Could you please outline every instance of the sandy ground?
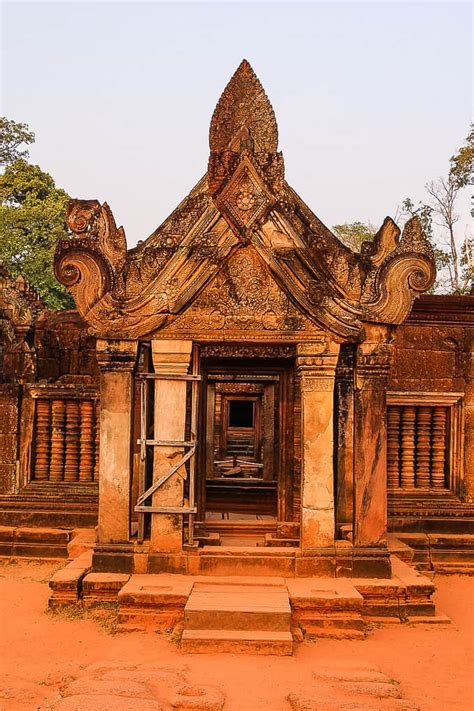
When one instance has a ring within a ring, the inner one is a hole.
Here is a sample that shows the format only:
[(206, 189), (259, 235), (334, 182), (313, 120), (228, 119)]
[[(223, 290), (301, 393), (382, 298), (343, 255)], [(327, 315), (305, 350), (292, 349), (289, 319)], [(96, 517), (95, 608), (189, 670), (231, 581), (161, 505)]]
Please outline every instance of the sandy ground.
[[(418, 708), (422, 711), (472, 711), (474, 707), (473, 679), (474, 601), (474, 578), (458, 576), (441, 576), (436, 579), (438, 611), (449, 615), (452, 625), (410, 625), (394, 624), (376, 629), (363, 641), (327, 640), (300, 644), (293, 657), (222, 655), (182, 655), (174, 643), (165, 636), (150, 632), (111, 633), (107, 623), (47, 612), (48, 579), (59, 564), (32, 562), (0, 564), (1, 673), (0, 706), (1, 711), (59, 708), (82, 711), (78, 695), (54, 705), (58, 692), (94, 674), (126, 669), (137, 677), (141, 670), (155, 667), (195, 685), (206, 684), (218, 689), (225, 697), (225, 711), (289, 711), (293, 708), (304, 708), (304, 698), (315, 699), (321, 686), (317, 676), (320, 669), (344, 669), (347, 664), (365, 669), (377, 669), (399, 683), (400, 695), (412, 704), (395, 708)], [(109, 706), (107, 711), (128, 708), (138, 711), (159, 707), (138, 698), (133, 701), (122, 699), (125, 705)], [(385, 709), (384, 700), (378, 705), (357, 704), (357, 708)], [(292, 707), (287, 699), (289, 694), (299, 695), (300, 704)], [(106, 698), (97, 697), (97, 709), (103, 709)], [(336, 703), (332, 708), (350, 708)]]

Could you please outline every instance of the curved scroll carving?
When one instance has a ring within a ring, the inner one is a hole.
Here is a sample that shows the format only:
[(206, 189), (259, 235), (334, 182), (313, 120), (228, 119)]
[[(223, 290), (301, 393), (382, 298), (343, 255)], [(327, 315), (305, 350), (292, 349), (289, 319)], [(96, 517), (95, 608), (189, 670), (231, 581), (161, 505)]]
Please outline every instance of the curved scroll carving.
[(435, 268), (432, 247), (424, 234), (418, 218), (413, 216), (406, 224), (400, 241), (393, 251), (386, 256), (381, 265), (374, 274), (373, 287), (370, 291), (375, 296), (366, 303), (369, 311), (368, 320), (397, 324), (403, 322), (410, 312), (414, 298), (431, 287), (435, 279)]

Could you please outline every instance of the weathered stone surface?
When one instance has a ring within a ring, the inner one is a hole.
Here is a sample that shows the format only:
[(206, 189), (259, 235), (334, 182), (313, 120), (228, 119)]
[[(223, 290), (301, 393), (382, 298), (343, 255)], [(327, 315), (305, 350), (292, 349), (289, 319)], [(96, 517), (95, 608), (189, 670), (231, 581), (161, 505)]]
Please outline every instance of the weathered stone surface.
[(141, 699), (152, 698), (152, 694), (146, 686), (136, 681), (126, 680), (112, 679), (92, 680), (87, 678), (83, 678), (74, 681), (70, 683), (64, 693), (65, 696), (87, 695), (104, 696), (114, 696)]
[[(129, 697), (123, 697), (112, 695), (81, 694), (64, 698), (53, 705), (54, 711), (97, 711), (97, 709), (106, 709), (109, 711), (130, 711), (131, 705), (137, 706)], [(139, 704), (140, 711), (166, 711), (166, 707), (156, 700), (141, 698)]]
[(169, 698), (169, 702), (170, 708), (174, 711), (223, 711), (225, 699), (224, 696), (217, 688), (210, 686), (184, 686), (178, 690), (176, 694)]

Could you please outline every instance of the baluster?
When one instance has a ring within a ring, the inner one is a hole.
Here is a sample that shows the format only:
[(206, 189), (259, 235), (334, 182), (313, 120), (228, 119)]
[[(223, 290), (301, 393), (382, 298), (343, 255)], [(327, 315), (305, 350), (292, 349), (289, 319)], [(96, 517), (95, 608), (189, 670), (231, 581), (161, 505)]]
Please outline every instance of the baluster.
[(49, 400), (41, 399), (36, 399), (36, 428), (35, 451), (34, 480), (48, 480), (49, 476), (49, 458), (50, 436), (50, 404)]
[(93, 481), (93, 476), (93, 402), (88, 400), (83, 400), (80, 404), (80, 454), (79, 477), (79, 481)]
[(402, 437), (401, 458), (402, 462), (401, 467), (401, 486), (409, 488), (415, 486), (415, 430), (416, 408), (411, 406), (405, 406), (402, 411), (402, 419), (401, 423)]
[(401, 410), (399, 406), (388, 407), (387, 420), (387, 484), (389, 488), (396, 488), (400, 486), (400, 424)]
[(64, 471), (64, 480), (70, 482), (78, 481), (79, 469), (79, 403), (75, 400), (71, 400), (66, 402), (66, 449)]
[(433, 407), (432, 430), (432, 453), (431, 484), (433, 488), (445, 488), (445, 466), (446, 444), (446, 407)]
[(417, 408), (417, 427), (416, 456), (416, 487), (422, 487), (429, 488), (430, 484), (430, 456), (431, 450), (430, 446), (431, 430), (432, 408), (428, 406), (421, 406)]
[(99, 454), (100, 432), (100, 405), (98, 401), (94, 401), (94, 462), (93, 477), (94, 481), (98, 481), (99, 477)]
[(52, 418), (51, 449), (50, 480), (55, 481), (61, 481), (64, 476), (64, 461), (65, 439), (65, 420), (66, 410), (64, 400), (52, 400)]

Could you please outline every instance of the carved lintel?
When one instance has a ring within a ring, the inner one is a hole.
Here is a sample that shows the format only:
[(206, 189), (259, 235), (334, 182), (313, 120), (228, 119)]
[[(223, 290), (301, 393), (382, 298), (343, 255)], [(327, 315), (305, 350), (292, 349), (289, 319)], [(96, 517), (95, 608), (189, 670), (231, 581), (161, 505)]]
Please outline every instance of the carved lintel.
[(220, 344), (212, 343), (201, 346), (201, 357), (207, 357), (230, 358), (290, 358), (295, 357), (296, 353), (295, 346), (291, 345), (260, 344), (230, 343)]
[(242, 394), (255, 393), (262, 394), (264, 391), (264, 383), (244, 382), (217, 382), (215, 388), (217, 393), (227, 394), (242, 393)]
[(138, 341), (112, 340), (98, 339), (96, 343), (96, 351), (98, 364), (101, 371), (132, 371), (136, 364), (138, 345)]

